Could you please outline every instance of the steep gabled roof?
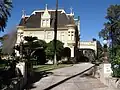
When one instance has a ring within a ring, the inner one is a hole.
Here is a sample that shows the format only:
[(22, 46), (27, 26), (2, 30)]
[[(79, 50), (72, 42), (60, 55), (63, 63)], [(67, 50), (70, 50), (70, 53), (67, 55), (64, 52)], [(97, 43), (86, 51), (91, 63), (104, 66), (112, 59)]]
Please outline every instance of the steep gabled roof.
[(41, 13), (38, 13), (31, 15), (27, 21), (26, 22), (26, 27), (29, 28), (40, 28), (41, 23), (41, 19), (40, 16), (41, 18)]
[[(28, 28), (40, 28), (41, 26), (41, 15), (44, 13), (42, 9), (41, 11), (35, 11), (37, 12), (33, 11), (35, 12), (29, 17), (21, 18), (20, 24), (18, 25), (22, 26), (26, 26)], [(60, 10), (58, 10), (58, 27), (66, 27), (66, 25), (71, 24), (75, 24), (74, 21), (74, 17), (66, 14), (64, 10), (62, 9)], [(50, 27), (54, 27), (55, 15), (55, 10), (48, 10), (49, 14), (51, 15), (50, 24), (51, 24)]]

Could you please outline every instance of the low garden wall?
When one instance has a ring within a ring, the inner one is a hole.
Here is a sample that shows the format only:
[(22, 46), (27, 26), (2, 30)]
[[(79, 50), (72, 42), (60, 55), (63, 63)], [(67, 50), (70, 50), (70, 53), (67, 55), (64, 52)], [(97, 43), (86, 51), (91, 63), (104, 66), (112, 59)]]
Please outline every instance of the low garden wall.
[(112, 78), (105, 78), (105, 79), (107, 86), (109, 86), (111, 88), (120, 90), (120, 78), (116, 78), (110, 77)]
[(114, 90), (120, 90), (120, 78), (118, 78), (112, 77), (112, 73), (111, 72), (110, 73), (108, 68), (108, 71), (109, 72), (105, 72), (106, 69), (107, 71), (107, 68), (103, 66), (105, 65), (103, 64), (98, 65), (100, 66), (95, 66), (93, 71), (93, 75), (103, 83)]

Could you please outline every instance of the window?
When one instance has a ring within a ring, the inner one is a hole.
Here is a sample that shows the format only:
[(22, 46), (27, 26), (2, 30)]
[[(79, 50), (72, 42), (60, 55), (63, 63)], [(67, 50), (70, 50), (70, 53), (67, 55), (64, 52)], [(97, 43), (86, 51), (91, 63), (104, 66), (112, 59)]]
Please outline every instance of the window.
[(46, 25), (46, 21), (44, 20), (42, 20), (42, 27), (45, 27)]
[(46, 22), (49, 23), (49, 20), (47, 18)]
[(49, 19), (45, 19), (47, 20), (42, 20), (42, 27), (49, 27), (50, 25)]
[(74, 34), (71, 34), (71, 40), (74, 40)]
[(46, 27), (50, 27), (50, 23), (48, 19), (46, 21)]
[(74, 40), (74, 31), (68, 31), (68, 39), (70, 40)]
[(64, 39), (64, 32), (61, 32), (60, 35), (62, 42)]
[(50, 36), (52, 36), (50, 31), (49, 33), (48, 31), (47, 35), (47, 39), (51, 39), (52, 37)]

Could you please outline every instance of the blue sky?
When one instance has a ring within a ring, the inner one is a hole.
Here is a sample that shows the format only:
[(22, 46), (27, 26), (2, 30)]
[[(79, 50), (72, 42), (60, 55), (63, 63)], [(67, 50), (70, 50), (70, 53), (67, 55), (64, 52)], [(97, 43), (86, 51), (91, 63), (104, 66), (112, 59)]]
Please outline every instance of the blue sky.
[[(81, 40), (86, 40), (88, 41), (93, 39), (91, 38), (95, 38), (99, 40), (98, 33), (103, 27), (103, 25), (106, 20), (104, 17), (106, 16), (106, 11), (109, 6), (109, 5), (114, 4), (120, 4), (120, 0), (59, 0), (59, 8), (63, 8), (68, 13), (70, 12), (70, 8), (72, 7), (75, 14), (75, 16), (80, 16), (81, 24)], [(7, 26), (5, 30), (5, 32), (1, 33), (0, 32), (0, 36), (4, 35), (4, 34), (9, 32), (14, 26), (18, 25), (19, 22), (21, 18), (22, 13), (22, 9), (24, 9), (28, 15), (32, 13), (34, 10), (39, 9), (43, 9), (45, 8), (45, 4), (48, 4), (48, 8), (53, 9), (55, 9), (55, 6), (56, 0), (13, 0), (13, 8), (11, 12), (11, 16), (8, 21)]]

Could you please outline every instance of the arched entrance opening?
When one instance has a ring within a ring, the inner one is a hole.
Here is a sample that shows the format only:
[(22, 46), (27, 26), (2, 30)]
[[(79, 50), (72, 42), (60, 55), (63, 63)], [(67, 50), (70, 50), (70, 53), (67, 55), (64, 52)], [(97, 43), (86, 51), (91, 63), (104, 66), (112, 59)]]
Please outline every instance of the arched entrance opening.
[(63, 51), (63, 56), (66, 57), (70, 57), (71, 55), (71, 49), (69, 47), (65, 47)]
[(85, 49), (87, 48), (83, 49), (84, 48), (78, 50), (77, 59), (76, 57), (77, 62), (91, 62), (95, 61), (95, 51), (92, 49)]

